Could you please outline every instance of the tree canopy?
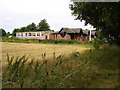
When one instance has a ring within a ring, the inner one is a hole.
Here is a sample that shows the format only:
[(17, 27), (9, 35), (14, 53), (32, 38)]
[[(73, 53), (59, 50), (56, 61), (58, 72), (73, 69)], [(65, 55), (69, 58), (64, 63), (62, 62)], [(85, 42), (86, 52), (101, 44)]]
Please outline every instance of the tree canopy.
[(43, 19), (43, 21), (42, 19), (38, 25), (39, 29), (39, 31), (45, 31), (50, 30), (50, 27), (46, 20), (47, 19)]
[(76, 16), (76, 21), (77, 19), (82, 21), (83, 20), (85, 21), (85, 25), (89, 24), (88, 23), (94, 26), (94, 28), (98, 29), (96, 30), (101, 30), (102, 34), (106, 37), (108, 38), (109, 37), (115, 38), (113, 39), (120, 42), (120, 28), (119, 30), (120, 25), (119, 27), (120, 16), (119, 9), (120, 11), (119, 3), (115, 2), (110, 3), (112, 2), (107, 3), (109, 2), (105, 3), (107, 2), (95, 2), (97, 3), (93, 2), (95, 3), (91, 2), (74, 2), (74, 3), (70, 5), (70, 9), (72, 10), (72, 15)]
[(6, 31), (5, 30), (1, 28), (0, 31), (0, 37), (5, 36), (6, 36)]
[(13, 36), (16, 36), (16, 32), (20, 32), (21, 31), (18, 27), (17, 29), (14, 29), (12, 33)]
[(26, 27), (27, 32), (28, 31), (35, 31), (36, 27), (36, 24), (34, 23), (30, 24)]
[(8, 37), (12, 34), (9, 32), (7, 32), (6, 35)]
[(50, 30), (50, 28), (49, 24), (48, 24), (46, 19), (44, 19), (40, 21), (38, 25), (37, 25), (34, 23), (32, 23), (26, 26), (27, 27), (16, 28), (14, 29), (12, 34), (14, 35), (12, 36), (16, 36), (16, 32), (22, 32), (35, 31), (46, 31)]

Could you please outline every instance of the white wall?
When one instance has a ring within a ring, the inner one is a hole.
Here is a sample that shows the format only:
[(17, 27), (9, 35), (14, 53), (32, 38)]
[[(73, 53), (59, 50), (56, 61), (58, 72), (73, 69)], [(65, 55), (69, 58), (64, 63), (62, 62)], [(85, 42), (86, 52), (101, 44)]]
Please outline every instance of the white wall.
[[(16, 37), (38, 37), (42, 36), (43, 33), (42, 32), (17, 32), (16, 35)], [(31, 33), (31, 36), (29, 36), (29, 33)], [(39, 33), (40, 36), (37, 36), (38, 33)], [(27, 34), (27, 35), (26, 36), (26, 34)]]

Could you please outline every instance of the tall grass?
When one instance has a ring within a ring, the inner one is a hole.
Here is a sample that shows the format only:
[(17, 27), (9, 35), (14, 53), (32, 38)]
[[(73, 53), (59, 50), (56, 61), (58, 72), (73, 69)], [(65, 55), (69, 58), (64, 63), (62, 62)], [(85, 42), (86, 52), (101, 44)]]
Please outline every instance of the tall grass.
[[(3, 71), (3, 87), (6, 88), (76, 88), (103, 87), (108, 87), (106, 88), (112, 87), (112, 88), (120, 86), (117, 81), (118, 74), (118, 68), (117, 64), (120, 59), (119, 52), (120, 52), (120, 48), (118, 47), (105, 47), (107, 48), (97, 49), (93, 49), (85, 51), (84, 53), (74, 52), (67, 56), (62, 55), (56, 56), (56, 54), (57, 53), (53, 52), (53, 57), (50, 58), (52, 59), (47, 59), (46, 57), (46, 53), (43, 53), (42, 56), (42, 61), (37, 61), (31, 60), (30, 62), (26, 61), (29, 59), (25, 56), (19, 57), (9, 57), (8, 53), (7, 56), (8, 63), (6, 67)], [(115, 75), (116, 76), (114, 79), (111, 77)], [(108, 81), (106, 85), (105, 81)], [(112, 82), (113, 85), (111, 85)]]
[[(80, 61), (79, 64), (77, 64), (77, 60), (74, 60), (75, 56), (80, 54), (75, 53), (70, 56), (70, 58), (66, 57), (65, 59), (65, 57), (61, 55), (56, 57), (56, 56), (51, 59), (53, 60), (48, 60), (47, 61), (46, 56), (45, 52), (42, 56), (43, 61), (42, 62), (38, 61), (35, 61), (31, 60), (31, 61), (27, 63), (27, 58), (24, 56), (20, 57), (22, 58), (15, 57), (17, 58), (12, 57), (10, 58), (8, 54), (7, 56), (8, 60), (8, 64), (6, 68), (5, 70), (4, 68), (3, 79), (3, 86), (6, 87), (16, 87), (20, 88), (27, 87), (34, 87), (47, 88), (52, 87), (56, 88), (63, 87), (72, 87), (72, 84), (74, 84), (74, 81), (73, 83), (69, 83), (73, 78), (75, 76), (78, 74), (81, 76), (81, 80), (83, 76), (84, 77), (83, 71), (82, 67), (87, 72), (89, 68), (89, 63), (86, 63), (86, 66), (84, 61)], [(81, 85), (80, 87), (82, 87), (85, 85)], [(76, 83), (76, 86), (78, 86), (77, 83)], [(79, 70), (76, 70), (77, 69)]]

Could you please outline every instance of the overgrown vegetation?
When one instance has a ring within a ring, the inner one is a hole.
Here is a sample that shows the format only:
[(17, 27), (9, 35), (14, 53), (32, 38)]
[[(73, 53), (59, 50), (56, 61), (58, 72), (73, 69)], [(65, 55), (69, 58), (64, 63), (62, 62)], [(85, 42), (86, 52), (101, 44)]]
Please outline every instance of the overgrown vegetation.
[(118, 82), (118, 61), (120, 60), (119, 51), (120, 53), (120, 48), (116, 46), (111, 46), (113, 47), (106, 47), (98, 49), (91, 49), (86, 51), (82, 53), (76, 52), (74, 52), (67, 56), (62, 55), (56, 56), (56, 54), (57, 53), (53, 52), (53, 57), (52, 57), (48, 59), (46, 57), (46, 53), (43, 53), (42, 56), (41, 60), (36, 61), (34, 60), (29, 61), (31, 62), (26, 61), (29, 59), (25, 56), (19, 57), (9, 57), (8, 53), (7, 55), (7, 58), (8, 62), (7, 66), (4, 68), (3, 73), (3, 88), (98, 88), (120, 88), (120, 84)]

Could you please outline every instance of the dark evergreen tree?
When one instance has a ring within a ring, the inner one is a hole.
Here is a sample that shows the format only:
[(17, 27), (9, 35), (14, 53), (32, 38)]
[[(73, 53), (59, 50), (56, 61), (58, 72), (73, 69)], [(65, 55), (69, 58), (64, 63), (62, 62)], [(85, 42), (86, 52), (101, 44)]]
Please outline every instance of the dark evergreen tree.
[(6, 31), (5, 30), (1, 28), (0, 31), (0, 37), (5, 36), (6, 36)]
[(43, 21), (42, 19), (38, 25), (39, 30), (37, 31), (46, 31), (50, 30), (50, 27), (46, 20), (47, 19), (43, 19)]

